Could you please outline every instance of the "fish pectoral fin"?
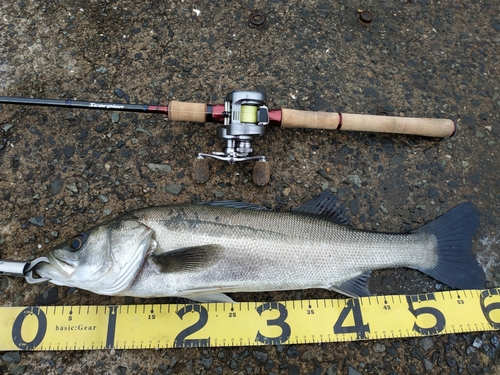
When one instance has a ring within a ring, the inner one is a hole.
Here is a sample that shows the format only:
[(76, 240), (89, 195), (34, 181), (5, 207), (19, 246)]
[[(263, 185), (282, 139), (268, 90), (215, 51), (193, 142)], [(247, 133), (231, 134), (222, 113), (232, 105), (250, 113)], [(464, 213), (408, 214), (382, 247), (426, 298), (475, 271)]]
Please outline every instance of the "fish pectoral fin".
[(337, 224), (348, 226), (352, 223), (347, 213), (347, 210), (340, 200), (328, 190), (325, 190), (324, 192), (303, 204), (293, 209), (293, 211), (322, 216)]
[(178, 249), (158, 254), (152, 254), (151, 258), (155, 264), (159, 266), (161, 272), (166, 273), (170, 273), (188, 271), (192, 271), (207, 267), (217, 255), (217, 252), (223, 248), (217, 245), (204, 245), (202, 246), (197, 246)]
[[(180, 297), (186, 298), (191, 300), (203, 303), (215, 302), (230, 303), (237, 303), (226, 295), (222, 293), (218, 293), (212, 292), (208, 289), (205, 290), (196, 290), (190, 291), (186, 293), (179, 294), (179, 298)], [(219, 289), (212, 290), (215, 291)]]
[(351, 297), (355, 298), (365, 296), (370, 296), (371, 294), (368, 289), (367, 286), (371, 273), (371, 271), (365, 272), (339, 285), (329, 286), (328, 289), (332, 290), (345, 295)]

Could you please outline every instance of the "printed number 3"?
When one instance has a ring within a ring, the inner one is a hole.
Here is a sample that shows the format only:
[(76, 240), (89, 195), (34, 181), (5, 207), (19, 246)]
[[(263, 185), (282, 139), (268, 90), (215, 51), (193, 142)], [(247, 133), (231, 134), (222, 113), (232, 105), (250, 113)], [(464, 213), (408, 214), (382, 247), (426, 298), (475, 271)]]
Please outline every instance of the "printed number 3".
[(268, 310), (277, 309), (280, 314), (278, 318), (274, 319), (267, 320), (267, 326), (273, 326), (273, 325), (281, 327), (282, 331), (280, 336), (270, 338), (263, 335), (258, 331), (257, 335), (255, 340), (263, 343), (269, 345), (273, 345), (280, 344), (286, 342), (289, 338), (291, 334), (291, 329), (288, 323), (284, 322), (288, 316), (288, 312), (286, 308), (283, 304), (275, 302), (270, 302), (259, 306), (257, 309), (258, 314), (262, 316), (262, 312)]

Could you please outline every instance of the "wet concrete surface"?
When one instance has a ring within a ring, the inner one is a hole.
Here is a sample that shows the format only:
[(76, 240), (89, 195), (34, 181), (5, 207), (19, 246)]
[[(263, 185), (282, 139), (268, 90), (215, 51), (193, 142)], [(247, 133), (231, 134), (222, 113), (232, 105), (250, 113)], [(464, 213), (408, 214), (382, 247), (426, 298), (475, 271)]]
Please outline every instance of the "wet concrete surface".
[[(463, 201), (475, 202), (481, 213), (481, 225), (472, 247), (487, 275), (488, 287), (498, 287), (500, 265), (498, 152), (500, 92), (499, 72), (500, 16), (497, 0), (436, 1), (430, 0), (366, 1), (173, 1), (20, 1), (5, 1), (0, 4), (0, 95), (127, 103), (166, 104), (172, 100), (219, 103), (233, 90), (266, 90), (269, 107), (417, 117), (443, 117), (458, 121), (457, 135), (447, 139), (382, 134), (270, 128), (255, 141), (255, 154), (266, 155), (272, 166), (271, 182), (263, 188), (252, 184), (252, 162), (232, 165), (211, 161), (212, 178), (205, 184), (196, 184), (191, 177), (195, 153), (223, 150), (214, 124), (171, 123), (162, 115), (4, 105), (0, 109), (2, 135), (0, 181), (1, 259), (33, 259), (57, 243), (104, 220), (134, 208), (196, 200), (239, 199), (286, 211), (330, 188), (348, 206), (355, 228), (388, 231), (410, 230), (423, 225)], [(498, 333), (482, 332), (425, 338), (311, 345), (234, 348), (3, 353), (0, 364), (3, 374), (128, 374), (211, 373), (341, 374), (388, 373), (474, 374), (499, 372)], [(30, 285), (19, 279), (1, 278), (0, 299), (1, 306), (143, 303), (137, 299), (109, 298), (48, 284)], [(398, 294), (430, 292), (447, 288), (415, 270), (398, 269), (375, 272), (369, 285), (373, 294)], [(341, 297), (330, 291), (308, 290), (232, 296), (237, 300), (273, 300)], [(250, 27), (249, 16), (258, 9), (267, 17), (261, 27)], [(370, 24), (360, 23), (358, 10), (372, 10), (375, 19)]]

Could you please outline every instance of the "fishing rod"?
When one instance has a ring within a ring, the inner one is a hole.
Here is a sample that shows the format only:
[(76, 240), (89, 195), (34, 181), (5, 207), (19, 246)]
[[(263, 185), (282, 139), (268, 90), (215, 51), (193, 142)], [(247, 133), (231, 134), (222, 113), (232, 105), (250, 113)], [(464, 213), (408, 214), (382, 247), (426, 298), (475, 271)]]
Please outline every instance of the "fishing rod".
[(210, 122), (223, 124), (217, 131), (217, 136), (226, 142), (223, 152), (198, 153), (193, 165), (193, 178), (198, 183), (207, 182), (209, 175), (208, 157), (232, 164), (239, 161), (256, 161), (253, 172), (253, 182), (261, 187), (270, 181), (270, 168), (265, 156), (254, 156), (252, 142), (255, 137), (263, 134), (267, 125), (285, 128), (301, 128), (391, 133), (435, 137), (450, 137), (456, 132), (456, 123), (449, 119), (384, 116), (327, 112), (318, 112), (288, 109), (270, 109), (265, 105), (266, 95), (260, 92), (246, 91), (233, 91), (226, 96), (224, 104), (209, 105), (211, 104), (171, 101), (168, 106), (137, 104), (93, 102), (84, 101), (26, 98), (0, 96), (0, 103), (23, 105), (31, 105), (120, 111), (150, 113), (157, 113), (167, 115), (170, 121), (179, 121), (205, 123)]

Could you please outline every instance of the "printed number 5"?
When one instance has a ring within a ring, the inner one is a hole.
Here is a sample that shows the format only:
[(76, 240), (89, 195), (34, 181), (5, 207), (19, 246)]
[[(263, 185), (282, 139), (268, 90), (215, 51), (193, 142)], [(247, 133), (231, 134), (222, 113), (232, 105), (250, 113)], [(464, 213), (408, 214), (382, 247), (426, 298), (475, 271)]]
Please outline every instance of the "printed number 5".
[[(409, 307), (409, 311), (417, 318), (424, 314), (428, 314), (432, 315), (435, 319), (435, 323), (432, 327), (428, 328), (424, 328), (420, 326), (415, 322), (413, 326), (413, 330), (423, 335), (427, 335), (439, 333), (444, 329), (446, 322), (445, 318), (442, 312), (437, 309), (433, 307), (426, 307), (414, 308), (413, 303), (415, 302), (419, 302), (420, 300), (418, 296), (406, 296), (407, 302)], [(431, 294), (428, 295), (428, 300), (435, 300), (435, 296)]]

